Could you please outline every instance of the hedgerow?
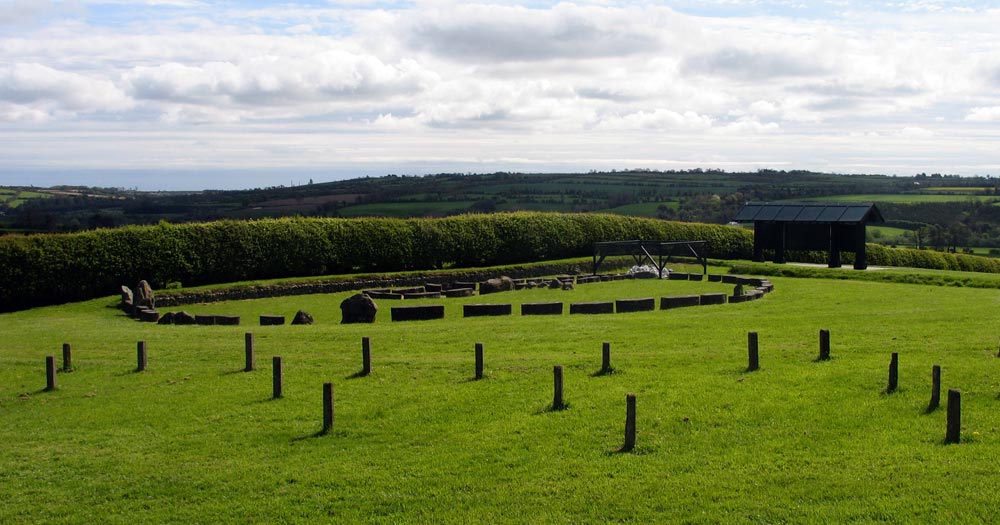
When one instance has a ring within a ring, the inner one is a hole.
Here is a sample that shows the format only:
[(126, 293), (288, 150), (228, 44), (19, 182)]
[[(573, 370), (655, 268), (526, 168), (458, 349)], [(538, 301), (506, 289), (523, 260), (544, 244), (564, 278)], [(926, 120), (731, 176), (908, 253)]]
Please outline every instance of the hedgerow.
[(652, 219), (596, 214), (513, 213), (509, 214), (466, 215), (437, 219), (312, 219), (296, 218), (127, 227), (71, 234), (0, 237), (0, 293), (3, 311), (92, 298), (116, 293), (121, 284), (132, 285), (143, 278), (159, 289), (172, 282), (196, 285), (248, 280), (363, 272), (379, 272), (510, 264), (590, 255), (594, 242), (632, 239), (709, 241), (705, 255), (715, 258), (748, 258), (752, 247), (752, 232), (731, 226), (666, 222)]

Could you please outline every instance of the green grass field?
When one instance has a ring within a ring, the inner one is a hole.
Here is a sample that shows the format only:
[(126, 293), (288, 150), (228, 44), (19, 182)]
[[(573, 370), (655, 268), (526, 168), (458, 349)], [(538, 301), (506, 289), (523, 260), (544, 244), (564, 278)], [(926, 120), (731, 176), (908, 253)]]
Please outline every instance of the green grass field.
[(442, 216), (449, 213), (457, 213), (468, 209), (474, 203), (470, 201), (436, 201), (434, 202), (408, 202), (365, 204), (347, 206), (339, 210), (340, 216), (347, 217), (376, 216), (406, 218), (432, 215), (437, 216)]
[[(775, 292), (756, 302), (629, 314), (461, 318), (462, 303), (543, 301), (591, 301), (732, 290), (728, 285), (707, 282), (629, 281), (579, 285), (574, 291), (527, 290), (474, 298), (423, 301), (446, 305), (447, 319), (393, 324), (387, 314), (394, 302), (380, 301), (379, 319), (373, 325), (339, 325), (339, 303), (347, 294), (303, 296), (190, 306), (188, 312), (243, 315), (244, 326), (158, 326), (130, 321), (113, 308), (114, 298), (0, 315), (0, 378), (2, 523), (352, 523), (592, 523), (597, 522), (774, 523), (983, 523), (996, 518), (996, 473), (1000, 464), (1000, 359), (996, 358), (1000, 307), (997, 290), (775, 276)], [(926, 413), (933, 364), (943, 366), (943, 387), (962, 389), (964, 443), (944, 446), (945, 409)], [(58, 374), (59, 390), (45, 393), (44, 356), (59, 354), (63, 342), (73, 343), (74, 372)], [(638, 395), (637, 452), (615, 453), (623, 440), (626, 392)], [(293, 314), (298, 308), (314, 314), (317, 325), (254, 327), (257, 314)], [(320, 436), (322, 383), (330, 381), (335, 387), (336, 419), (332, 433)], [(564, 365), (567, 410), (551, 411), (553, 365)], [(284, 357), (285, 398), (271, 401), (271, 357)], [(748, 331), (760, 333), (761, 371), (745, 372)], [(243, 333), (255, 333), (258, 371), (243, 373)], [(885, 395), (886, 371), (892, 351), (900, 354), (900, 391)], [(359, 378), (361, 337), (372, 338), (373, 375)], [(484, 342), (487, 378), (473, 382), (473, 343)], [(831, 330), (833, 360), (816, 363), (819, 329)], [(614, 374), (597, 377), (603, 340), (611, 343)], [(136, 340), (149, 344), (149, 370), (134, 373)]]

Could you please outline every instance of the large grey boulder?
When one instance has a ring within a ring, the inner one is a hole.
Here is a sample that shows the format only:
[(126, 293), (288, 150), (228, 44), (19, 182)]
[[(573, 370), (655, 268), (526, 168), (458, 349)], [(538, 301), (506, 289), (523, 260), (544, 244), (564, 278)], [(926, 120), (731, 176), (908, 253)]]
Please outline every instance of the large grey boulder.
[(340, 306), (342, 313), (342, 324), (359, 323), (374, 323), (378, 308), (377, 304), (366, 294), (356, 294), (342, 301)]
[(486, 281), (481, 282), (479, 286), (479, 291), (480, 295), (500, 292), (505, 291), (513, 291), (515, 288), (514, 281), (510, 277), (502, 276), (503, 277), (490, 279)]

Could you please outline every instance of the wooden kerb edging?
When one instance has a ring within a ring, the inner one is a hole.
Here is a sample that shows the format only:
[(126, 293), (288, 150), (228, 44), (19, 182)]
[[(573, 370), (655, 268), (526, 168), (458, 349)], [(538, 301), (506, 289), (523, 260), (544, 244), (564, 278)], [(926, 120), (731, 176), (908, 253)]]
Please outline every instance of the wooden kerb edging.
[(419, 306), (400, 306), (391, 308), (391, 321), (408, 321), (425, 320), (440, 319), (444, 317), (444, 305), (423, 305)]
[(614, 314), (614, 302), (585, 302), (583, 303), (571, 303), (569, 311), (570, 314)]
[(463, 306), (463, 317), (496, 316), (504, 316), (511, 315), (512, 311), (512, 304), (467, 304)]
[(654, 298), (640, 298), (638, 299), (620, 299), (615, 301), (615, 311), (618, 313), (625, 313), (649, 311), (654, 311), (656, 308), (656, 303)]
[(561, 315), (563, 312), (563, 303), (559, 302), (549, 302), (545, 303), (525, 303), (521, 304), (521, 315)]

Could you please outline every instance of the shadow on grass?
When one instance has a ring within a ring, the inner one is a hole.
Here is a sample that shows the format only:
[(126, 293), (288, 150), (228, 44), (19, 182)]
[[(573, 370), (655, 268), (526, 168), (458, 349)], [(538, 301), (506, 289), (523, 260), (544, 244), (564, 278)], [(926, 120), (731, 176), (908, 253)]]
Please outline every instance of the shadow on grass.
[(233, 375), (252, 372), (256, 371), (257, 370), (252, 370), (248, 371), (243, 368), (239, 369), (238, 369), (220, 372), (220, 374), (219, 375), (223, 377)]
[(357, 379), (370, 376), (370, 372), (366, 373), (363, 369), (353, 374), (346, 376), (345, 379)]
[(567, 410), (571, 407), (571, 403), (564, 403), (560, 406), (549, 405), (542, 408), (535, 412), (535, 415), (541, 415), (555, 412), (559, 412)]
[(608, 376), (621, 373), (612, 367), (607, 369), (601, 369), (589, 375), (592, 377), (599, 377)]
[(655, 449), (651, 447), (645, 447), (637, 446), (632, 450), (626, 451), (620, 448), (604, 452), (605, 457), (609, 457), (638, 456), (647, 455), (655, 453)]
[(344, 437), (348, 434), (346, 432), (335, 430), (337, 429), (325, 430), (321, 429), (313, 433), (298, 437), (292, 438), (292, 442), (298, 442), (325, 437), (331, 436), (336, 437)]

